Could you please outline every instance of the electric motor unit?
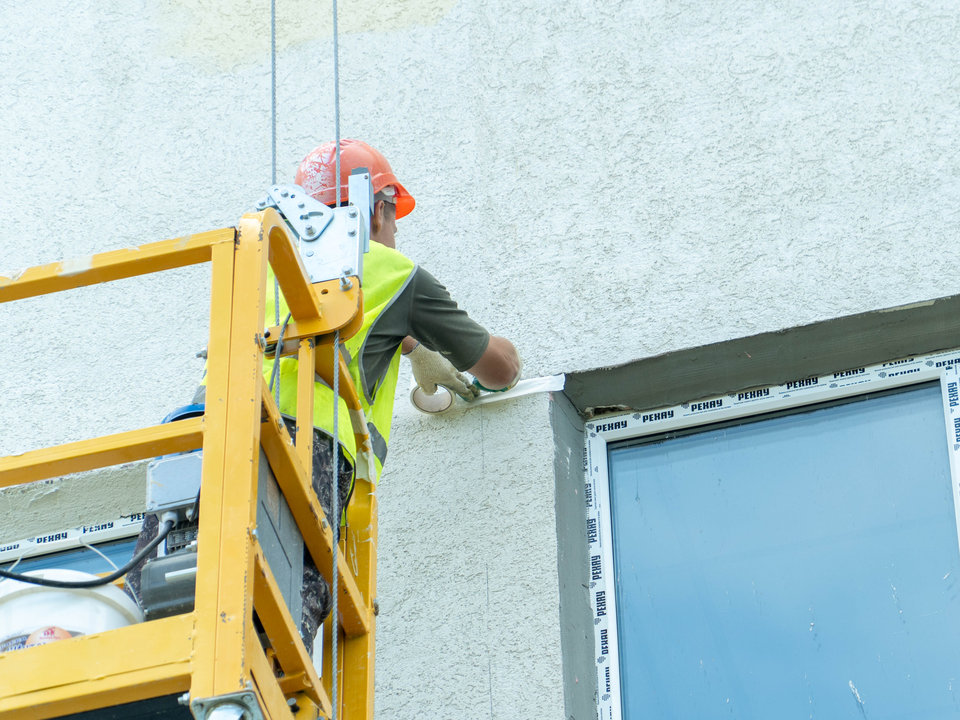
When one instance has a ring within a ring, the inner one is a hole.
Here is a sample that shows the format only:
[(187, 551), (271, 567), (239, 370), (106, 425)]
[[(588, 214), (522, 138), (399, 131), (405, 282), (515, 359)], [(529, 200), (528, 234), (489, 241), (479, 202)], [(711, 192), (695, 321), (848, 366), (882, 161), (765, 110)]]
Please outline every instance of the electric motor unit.
[[(202, 471), (202, 450), (186, 454), (159, 458), (148, 465), (147, 474), (148, 512), (176, 511), (183, 521), (161, 546), (162, 554), (144, 564), (141, 576), (141, 598), (145, 619), (150, 620), (192, 611), (194, 604), (198, 544), (184, 545), (184, 541), (195, 529), (193, 512), (199, 495)], [(257, 498), (257, 540), (292, 617), (299, 621), (302, 607), (303, 540), (286, 500), (279, 488), (262, 447), (259, 454)]]

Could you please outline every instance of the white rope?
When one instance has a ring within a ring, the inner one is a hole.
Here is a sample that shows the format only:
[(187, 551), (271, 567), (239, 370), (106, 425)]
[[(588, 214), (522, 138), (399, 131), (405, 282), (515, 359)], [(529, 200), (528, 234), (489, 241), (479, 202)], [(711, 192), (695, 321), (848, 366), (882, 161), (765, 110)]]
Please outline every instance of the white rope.
[(118, 569), (116, 565), (105, 554), (95, 547), (86, 542), (81, 536), (78, 540), (81, 545), (86, 548), (92, 551), (98, 555), (108, 563), (114, 570)]
[(338, 716), (338, 641), (339, 629), (338, 606), (338, 548), (340, 529), (339, 484), (339, 437), (338, 433), (339, 411), (339, 367), (340, 357), (339, 330), (336, 330), (334, 341), (333, 384), (333, 446), (332, 501), (331, 523), (333, 530), (332, 585), (332, 684), (332, 720), (336, 720)]

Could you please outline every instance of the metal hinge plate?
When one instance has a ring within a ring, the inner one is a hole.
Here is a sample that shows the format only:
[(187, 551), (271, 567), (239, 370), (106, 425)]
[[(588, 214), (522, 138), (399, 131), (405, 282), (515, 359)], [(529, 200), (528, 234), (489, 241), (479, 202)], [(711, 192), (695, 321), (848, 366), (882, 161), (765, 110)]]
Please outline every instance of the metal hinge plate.
[(298, 250), (312, 284), (341, 278), (343, 288), (349, 288), (348, 276), (355, 276), (362, 279), (363, 254), (369, 250), (371, 216), (373, 204), (371, 173), (360, 167), (349, 176), (348, 186), (350, 206), (330, 208), (307, 194), (302, 187), (295, 185), (276, 185), (269, 188), (268, 195), (257, 203), (258, 211), (272, 206), (279, 211), (298, 240)]

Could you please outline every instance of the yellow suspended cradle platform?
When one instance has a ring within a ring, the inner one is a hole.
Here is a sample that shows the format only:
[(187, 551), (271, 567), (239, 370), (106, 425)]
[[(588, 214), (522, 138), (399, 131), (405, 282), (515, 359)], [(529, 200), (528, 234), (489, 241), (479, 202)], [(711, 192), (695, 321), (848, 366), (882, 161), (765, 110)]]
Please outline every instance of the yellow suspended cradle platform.
[[(377, 507), (373, 484), (358, 478), (346, 515), (350, 529), (337, 548), (339, 623), (329, 616), (323, 626), (323, 669), (321, 681), (299, 635), (299, 618), (292, 618), (256, 538), (257, 478), (261, 446), (302, 536), (305, 548), (329, 583), (333, 564), (333, 532), (312, 487), (312, 432), (299, 433), (294, 445), (262, 376), (265, 337), (278, 337), (280, 329), (263, 327), (268, 263), (272, 268), (293, 316), (284, 335), (283, 353), (299, 356), (297, 426), (312, 427), (315, 372), (333, 387), (333, 332), (340, 330), (341, 341), (358, 332), (363, 316), (359, 278), (345, 291), (337, 280), (312, 285), (285, 222), (273, 208), (242, 216), (238, 226), (96, 255), (83, 261), (66, 261), (27, 269), (14, 278), (0, 277), (1, 303), (210, 261), (212, 273), (205, 416), (0, 458), (0, 488), (175, 453), (203, 449), (195, 607), (193, 612), (0, 655), (0, 719), (43, 720), (62, 717), (105, 718), (189, 718), (224, 696), (241, 697), (267, 720), (330, 718), (331, 678), (338, 678), (339, 717), (348, 720), (372, 720), (374, 681)], [(339, 363), (339, 393), (350, 409), (361, 409), (357, 392), (342, 357)], [(330, 665), (335, 631), (339, 642), (338, 673)], [(365, 447), (370, 438), (357, 434), (357, 448)], [(254, 612), (266, 635), (255, 632)]]

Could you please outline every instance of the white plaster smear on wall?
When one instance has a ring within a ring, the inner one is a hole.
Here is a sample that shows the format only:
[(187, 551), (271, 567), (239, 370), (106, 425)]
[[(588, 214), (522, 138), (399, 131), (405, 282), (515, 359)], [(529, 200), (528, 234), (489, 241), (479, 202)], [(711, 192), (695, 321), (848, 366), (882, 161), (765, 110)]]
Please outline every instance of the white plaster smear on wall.
[[(95, 519), (104, 519), (143, 512), (146, 477), (146, 461), (114, 467), (8, 488), (0, 496), (0, 544), (50, 532), (58, 531), (91, 523)], [(104, 571), (110, 569), (105, 564)]]
[[(960, 217), (960, 65), (960, 6), (932, 0), (848, 3), (802, 0), (735, 2), (440, 2), (412, 0), (374, 11), (344, 3), (341, 55), (344, 134), (368, 139), (384, 151), (419, 205), (400, 225), (399, 247), (439, 277), (477, 320), (517, 342), (530, 377), (610, 365), (697, 345), (960, 292), (960, 256), (941, 250), (955, 245)], [(14, 5), (0, 6), (0, 90), (7, 108), (0, 116), (0, 192), (19, 201), (0, 234), (1, 268), (20, 268), (232, 225), (270, 179), (268, 2), (201, 5), (39, 1), (26, 13)], [(562, 717), (551, 437), (545, 397), (533, 397), (450, 416), (426, 419), (399, 400), (390, 454), (380, 491), (382, 528), (377, 687), (378, 714), (552, 718)], [(207, 342), (208, 269), (202, 266), (2, 307), (0, 455), (153, 424), (191, 396), (203, 364), (194, 355)], [(333, 133), (331, 48), (326, 25), (290, 20), (299, 3), (278, 0), (278, 159), (280, 179), (291, 177), (301, 156)], [(44, 517), (17, 512), (13, 535), (76, 525), (77, 513), (125, 513), (140, 480), (131, 476), (123, 493), (77, 492), (67, 504), (36, 499)], [(19, 488), (1, 495), (3, 507), (16, 507)]]
[[(159, 31), (152, 48), (157, 54), (186, 60), (211, 72), (227, 71), (240, 66), (260, 63), (270, 51), (271, 44), (269, 8), (265, 14), (262, 0), (235, 0), (216, 9), (190, 0), (162, 0), (149, 5), (150, 19)], [(395, 33), (416, 26), (434, 26), (456, 4), (456, 0), (410, 0), (386, 3), (378, 0), (340, 0), (337, 32), (344, 34), (390, 31)], [(331, 37), (333, 21), (330, 3), (319, 3), (308, 0), (285, 0), (277, 3), (276, 36), (279, 51), (317, 39)]]

